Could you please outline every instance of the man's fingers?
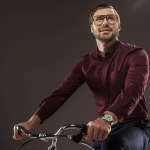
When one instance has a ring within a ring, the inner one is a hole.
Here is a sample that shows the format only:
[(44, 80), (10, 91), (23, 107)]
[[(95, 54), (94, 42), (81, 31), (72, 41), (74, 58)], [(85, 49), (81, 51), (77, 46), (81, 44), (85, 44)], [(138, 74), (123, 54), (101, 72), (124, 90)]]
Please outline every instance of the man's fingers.
[(14, 131), (13, 139), (17, 140), (21, 140), (25, 139), (25, 135), (24, 135), (19, 131), (17, 129), (17, 125), (15, 125), (13, 129)]
[(18, 140), (22, 139), (20, 138), (21, 134), (22, 133), (17, 130), (17, 125), (15, 125), (14, 128), (14, 132), (13, 139)]
[(101, 129), (97, 127), (95, 127), (93, 133), (93, 138), (94, 140), (98, 140), (99, 138), (100, 136), (101, 138)]
[(87, 135), (87, 139), (90, 140), (102, 140), (106, 139), (108, 135), (111, 131), (111, 126), (106, 122), (102, 119), (100, 118), (97, 119), (93, 121), (91, 121), (86, 125), (88, 126)]
[(86, 125), (88, 126), (87, 133), (87, 137), (86, 137), (88, 140), (92, 140), (93, 138), (93, 133), (94, 129), (92, 125), (93, 123), (93, 121), (90, 122)]
[(13, 129), (14, 133), (13, 138), (16, 140), (18, 137), (18, 132), (16, 128), (16, 124)]

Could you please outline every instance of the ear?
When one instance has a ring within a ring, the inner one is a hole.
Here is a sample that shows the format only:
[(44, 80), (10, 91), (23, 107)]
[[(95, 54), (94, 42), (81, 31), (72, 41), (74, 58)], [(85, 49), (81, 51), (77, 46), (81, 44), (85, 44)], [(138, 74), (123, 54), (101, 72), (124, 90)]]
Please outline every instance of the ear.
[(90, 27), (91, 33), (93, 33), (93, 26), (91, 24)]
[(119, 30), (120, 32), (121, 30), (121, 24), (120, 22), (118, 26)]

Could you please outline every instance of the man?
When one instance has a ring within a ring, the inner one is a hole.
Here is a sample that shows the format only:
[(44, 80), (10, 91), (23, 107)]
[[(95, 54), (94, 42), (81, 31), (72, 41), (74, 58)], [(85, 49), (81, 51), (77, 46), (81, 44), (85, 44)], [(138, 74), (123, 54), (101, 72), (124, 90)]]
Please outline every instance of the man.
[[(99, 117), (95, 120), (91, 121), (87, 124), (88, 128), (86, 138), (93, 141), (93, 147), (97, 150), (144, 150), (148, 147), (150, 136), (148, 114), (144, 94), (147, 85), (149, 74), (149, 61), (148, 56), (143, 48), (124, 43), (118, 40), (119, 33), (121, 29), (120, 18), (118, 13), (111, 5), (105, 4), (101, 4), (92, 9), (89, 19), (91, 31), (95, 38), (97, 46), (97, 50), (90, 52), (84, 56), (75, 64), (67, 77), (62, 82), (54, 92), (42, 101), (37, 110), (29, 120), (25, 122), (17, 124), (22, 126), (29, 130), (31, 130), (51, 116), (77, 89), (77, 88), (82, 85), (85, 81), (93, 93), (99, 113)], [(23, 135), (19, 134), (14, 125), (14, 139), (19, 140), (24, 139)]]

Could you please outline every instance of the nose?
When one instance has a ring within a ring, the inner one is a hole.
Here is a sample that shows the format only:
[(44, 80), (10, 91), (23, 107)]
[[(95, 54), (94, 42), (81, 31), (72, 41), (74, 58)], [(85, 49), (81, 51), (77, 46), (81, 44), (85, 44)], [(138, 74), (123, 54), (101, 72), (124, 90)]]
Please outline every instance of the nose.
[(108, 25), (109, 24), (106, 18), (104, 18), (102, 25), (105, 26), (103, 25)]

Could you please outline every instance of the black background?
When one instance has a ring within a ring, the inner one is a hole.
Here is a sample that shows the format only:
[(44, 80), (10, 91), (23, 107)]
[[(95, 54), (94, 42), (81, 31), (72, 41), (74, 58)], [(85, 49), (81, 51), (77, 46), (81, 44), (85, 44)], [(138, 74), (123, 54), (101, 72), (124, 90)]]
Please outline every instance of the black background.
[[(23, 0), (17, 1), (10, 1), (5, 0), (0, 2), (0, 83), (0, 99), (1, 103), (0, 108), (0, 141), (1, 149), (9, 150), (8, 149), (14, 150), (24, 141), (16, 141), (12, 139), (14, 124), (25, 121), (33, 114), (41, 100), (47, 96), (60, 82), (65, 76), (76, 61), (83, 55), (89, 51), (94, 50), (96, 46), (95, 41), (90, 32), (88, 21), (89, 14), (92, 8), (98, 4), (108, 2), (107, 0), (78, 0), (74, 1), (68, 0), (59, 1), (55, 0), (43, 1), (27, 1)], [(123, 0), (125, 1), (112, 0), (111, 3), (118, 11), (120, 15), (122, 28), (119, 40), (144, 47), (149, 54), (150, 48), (150, 42), (149, 38), (150, 28), (150, 20), (149, 16), (150, 12), (150, 1), (146, 0)], [(92, 96), (90, 90), (84, 84), (55, 114), (34, 131), (40, 132), (44, 131), (49, 132), (55, 132), (59, 127), (68, 123), (86, 123), (97, 118), (97, 110)], [(60, 150), (73, 149), (87, 149), (68, 140), (59, 141), (58, 148)], [(25, 149), (46, 150), (48, 145), (41, 142), (34, 142), (30, 144), (23, 148)], [(149, 83), (145, 95), (147, 99), (147, 105), (150, 105), (149, 98)]]

